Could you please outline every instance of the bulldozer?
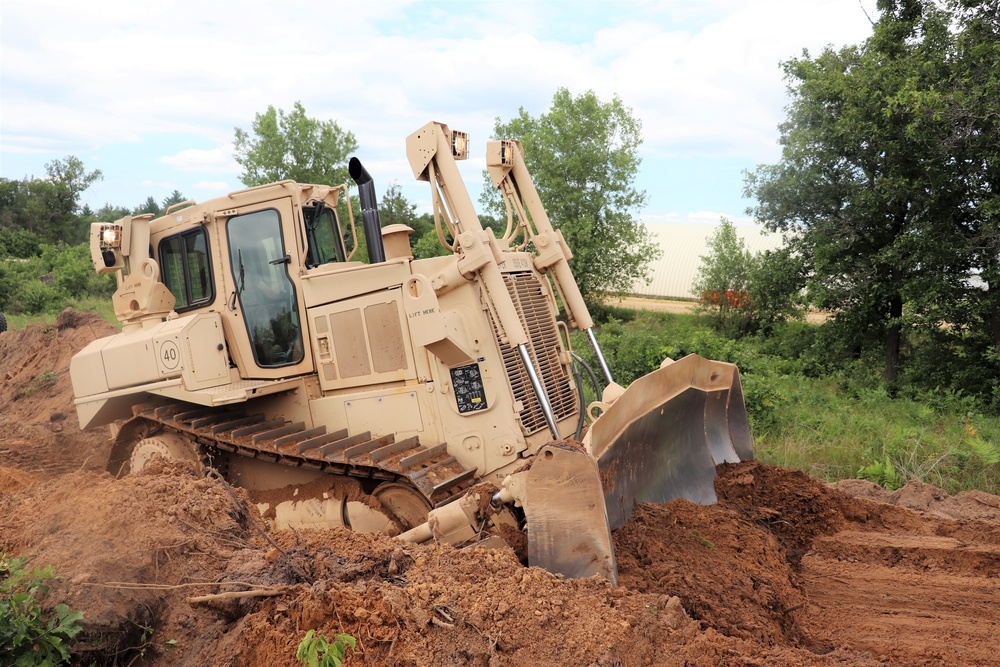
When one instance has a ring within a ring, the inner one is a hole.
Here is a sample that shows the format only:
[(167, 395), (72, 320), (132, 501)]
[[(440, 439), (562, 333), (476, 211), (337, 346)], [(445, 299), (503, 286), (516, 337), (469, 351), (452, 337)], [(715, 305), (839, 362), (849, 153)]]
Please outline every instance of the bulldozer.
[[(81, 428), (107, 424), (111, 433), (108, 470), (117, 477), (139, 472), (157, 456), (192, 461), (244, 489), (274, 527), (345, 526), (358, 531), (383, 531), (408, 541), (491, 547), (526, 541), (528, 563), (571, 577), (618, 577), (610, 532), (626, 522), (636, 502), (664, 502), (678, 497), (713, 504), (715, 465), (754, 458), (738, 369), (734, 365), (688, 355), (623, 387), (616, 384), (594, 333), (594, 323), (570, 269), (571, 250), (546, 215), (516, 139), (487, 141), (486, 168), (507, 207), (506, 229), (495, 233), (480, 222), (457, 165), (468, 156), (468, 136), (432, 121), (406, 138), (406, 153), (416, 179), (429, 183), (437, 237), (448, 253), (414, 260), (407, 225), (381, 226), (372, 177), (355, 157), (348, 168), (357, 189), (367, 262), (355, 259), (360, 243), (349, 185), (303, 184), (287, 180), (242, 190), (200, 203), (188, 201), (169, 207), (163, 216), (139, 215), (90, 226), (91, 255), (97, 271), (117, 274), (113, 302), (122, 332), (93, 342), (73, 357), (70, 371)], [(570, 329), (582, 331), (599, 369), (587, 368), (597, 399), (586, 405), (581, 359), (572, 349)]]

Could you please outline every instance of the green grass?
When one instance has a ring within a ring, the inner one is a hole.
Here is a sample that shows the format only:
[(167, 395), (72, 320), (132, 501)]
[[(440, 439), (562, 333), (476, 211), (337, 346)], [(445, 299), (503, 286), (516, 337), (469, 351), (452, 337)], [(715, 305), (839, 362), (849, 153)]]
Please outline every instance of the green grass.
[[(106, 320), (120, 328), (120, 324), (116, 318), (113, 306), (110, 298), (90, 298), (77, 299), (71, 306), (81, 311), (97, 312)], [(18, 315), (5, 313), (9, 329), (20, 329), (35, 324), (46, 326), (54, 325), (60, 312), (43, 312), (29, 315), (25, 314)]]
[[(908, 397), (893, 398), (878, 378), (878, 369), (851, 367), (816, 378), (822, 365), (810, 352), (812, 324), (796, 323), (768, 340), (748, 338), (737, 341), (725, 339), (708, 329), (696, 315), (644, 313), (599, 327), (598, 337), (618, 382), (624, 384), (656, 368), (664, 354), (676, 358), (692, 352), (713, 359), (736, 363), (740, 371), (758, 459), (769, 464), (802, 470), (811, 476), (828, 481), (864, 477), (893, 489), (915, 478), (953, 493), (974, 489), (1000, 494), (1000, 416), (983, 414), (970, 397), (947, 391), (911, 390)], [(577, 353), (589, 358), (583, 338), (572, 339)]]
[[(776, 420), (772, 427), (755, 434), (757, 456), (766, 463), (802, 470), (814, 477), (830, 481), (858, 477), (861, 470), (873, 466), (877, 469), (862, 475), (889, 487), (898, 486), (914, 478), (953, 492), (975, 489), (1000, 494), (1000, 417), (939, 408), (918, 400), (891, 397), (877, 389), (856, 394), (846, 389), (834, 378), (815, 379), (796, 375), (779, 378), (779, 391), (783, 398), (775, 412)], [(887, 465), (896, 472), (896, 481), (888, 480), (876, 470)]]

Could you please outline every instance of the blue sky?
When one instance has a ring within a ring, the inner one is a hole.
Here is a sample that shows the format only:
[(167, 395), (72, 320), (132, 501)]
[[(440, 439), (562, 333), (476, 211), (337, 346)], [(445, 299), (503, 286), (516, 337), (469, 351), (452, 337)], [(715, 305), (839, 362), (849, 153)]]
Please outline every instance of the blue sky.
[(779, 159), (778, 130), (787, 100), (779, 63), (802, 52), (862, 42), (870, 33), (875, 0), (743, 0), (431, 2), (394, 0), (304, 2), (222, 1), (3, 0), (0, 4), (0, 177), (44, 176), (46, 162), (73, 154), (105, 175), (83, 195), (84, 204), (137, 206), (151, 195), (160, 202), (176, 188), (190, 199), (204, 200), (242, 187), (231, 144), (236, 126), (249, 129), (255, 114), (270, 105), (289, 110), (300, 100), (311, 117), (334, 120), (357, 136), (359, 156), (375, 179), (379, 195), (395, 180), (420, 212), (430, 211), (428, 185), (414, 181), (405, 157), (405, 137), (431, 119), (469, 133), (472, 152), (462, 171), (474, 200), (481, 190), (484, 147), (496, 117), (509, 120), (522, 107), (534, 117), (547, 111), (556, 88), (567, 87), (574, 95), (593, 89), (603, 101), (617, 94), (642, 122), (644, 139), (637, 185), (649, 195), (641, 217), (646, 222), (717, 222), (721, 214), (740, 221), (749, 202), (742, 198), (742, 170)]

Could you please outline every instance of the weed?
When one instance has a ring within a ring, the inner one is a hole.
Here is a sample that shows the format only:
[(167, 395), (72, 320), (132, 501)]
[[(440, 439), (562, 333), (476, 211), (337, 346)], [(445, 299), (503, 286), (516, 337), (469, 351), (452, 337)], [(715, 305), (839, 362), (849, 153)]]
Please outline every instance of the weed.
[(55, 383), (58, 373), (51, 371), (45, 371), (32, 379), (19, 393), (22, 398), (26, 398), (38, 391)]
[(74, 611), (64, 604), (58, 604), (50, 616), (45, 613), (35, 597), (47, 594), (49, 588), (48, 581), (55, 577), (51, 566), (39, 569), (25, 570), (27, 559), (10, 557), (0, 553), (0, 664), (22, 667), (59, 665), (70, 662), (70, 648), (76, 636), (82, 629), (79, 623), (83, 616), (82, 611)]
[(356, 639), (347, 633), (340, 633), (336, 635), (333, 642), (329, 642), (322, 634), (316, 634), (314, 630), (309, 630), (299, 645), (296, 654), (296, 659), (307, 667), (341, 667), (348, 647), (352, 649), (356, 648)]
[(890, 491), (896, 490), (905, 484), (905, 479), (896, 471), (895, 467), (890, 459), (886, 458), (863, 467), (858, 470), (857, 477), (863, 479), (867, 479), (876, 483)]
[(129, 647), (128, 652), (134, 652), (130, 665), (137, 660), (141, 660), (146, 657), (147, 653), (151, 651), (160, 654), (166, 653), (178, 646), (177, 640), (168, 640), (161, 643), (156, 643), (153, 639), (156, 630), (151, 626), (137, 624), (142, 630), (137, 646)]
[(696, 530), (690, 530), (688, 534), (696, 539), (699, 543), (710, 551), (714, 551), (716, 548), (715, 544), (701, 533), (700, 531)]

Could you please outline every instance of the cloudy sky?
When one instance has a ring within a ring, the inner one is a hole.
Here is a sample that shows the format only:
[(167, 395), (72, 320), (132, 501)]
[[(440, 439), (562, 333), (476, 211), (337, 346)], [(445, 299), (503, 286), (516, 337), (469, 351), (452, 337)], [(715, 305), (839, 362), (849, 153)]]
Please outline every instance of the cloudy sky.
[(636, 184), (650, 196), (641, 217), (648, 222), (717, 221), (720, 214), (743, 219), (742, 170), (778, 160), (777, 131), (787, 100), (779, 63), (802, 52), (862, 42), (870, 33), (875, 0), (736, 0), (435, 2), (396, 0), (283, 2), (241, 1), (1, 0), (0, 5), (0, 177), (44, 176), (46, 162), (73, 154), (105, 176), (84, 194), (85, 204), (137, 206), (151, 195), (160, 202), (176, 188), (190, 199), (207, 199), (242, 187), (231, 149), (235, 126), (249, 129), (255, 114), (270, 105), (289, 110), (299, 100), (310, 116), (333, 120), (356, 135), (361, 157), (381, 193), (394, 180), (421, 212), (430, 210), (427, 185), (415, 182), (405, 157), (405, 136), (434, 119), (469, 133), (472, 153), (462, 170), (474, 199), (482, 188), (483, 150), (496, 118), (511, 119), (521, 106), (534, 117), (548, 110), (555, 89), (566, 86), (574, 95), (593, 89), (603, 101), (618, 95), (643, 123), (642, 163)]

